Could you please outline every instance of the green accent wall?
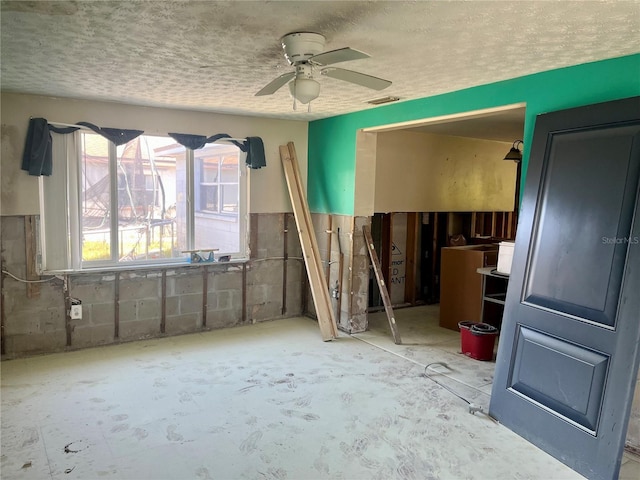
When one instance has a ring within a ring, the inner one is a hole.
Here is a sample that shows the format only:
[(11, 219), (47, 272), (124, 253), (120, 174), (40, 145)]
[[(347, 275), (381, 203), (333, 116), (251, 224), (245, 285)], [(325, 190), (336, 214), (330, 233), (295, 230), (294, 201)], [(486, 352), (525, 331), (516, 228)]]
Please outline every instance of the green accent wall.
[(528, 147), (531, 143), (536, 115), (543, 113), (640, 95), (640, 54), (627, 56), (548, 71), (426, 98), (387, 105), (363, 111), (310, 122), (308, 136), (308, 196), (310, 209), (315, 212), (354, 215), (356, 132), (360, 129), (478, 110), (525, 102), (526, 106), (523, 165), (523, 182), (528, 164)]

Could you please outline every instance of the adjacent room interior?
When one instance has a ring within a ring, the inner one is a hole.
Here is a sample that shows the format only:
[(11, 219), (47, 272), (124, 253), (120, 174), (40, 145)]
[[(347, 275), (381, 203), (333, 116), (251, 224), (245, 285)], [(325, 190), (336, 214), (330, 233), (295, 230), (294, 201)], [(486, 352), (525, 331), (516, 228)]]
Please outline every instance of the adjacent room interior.
[[(536, 194), (524, 192), (530, 164), (538, 178), (538, 115), (640, 96), (637, 2), (591, 4), (571, 19), (572, 29), (563, 28), (572, 2), (486, 5), (486, 11), (465, 2), (185, 2), (18, 2), (2, 0), (2, 72), (1, 215), (2, 479), (168, 478), (354, 479), (637, 478), (640, 473), (640, 385), (637, 372), (638, 346), (617, 351), (629, 362), (608, 364), (608, 378), (628, 369), (634, 378), (618, 389), (626, 400), (616, 458), (575, 458), (495, 418), (497, 368), (509, 369), (505, 344), (519, 345), (516, 335), (501, 335), (511, 277), (498, 269), (516, 243), (514, 276), (528, 253)], [(283, 40), (288, 32), (320, 32), (308, 39), (317, 61), (297, 60)], [(628, 224), (624, 255), (616, 239), (607, 242), (613, 259), (636, 258), (634, 225)], [(590, 393), (577, 393), (570, 406), (604, 423), (609, 402), (594, 414)], [(572, 411), (555, 416), (596, 441), (601, 423), (590, 427)], [(530, 27), (512, 26), (497, 36), (505, 11), (524, 15)], [(639, 199), (635, 190), (618, 210), (630, 218)], [(539, 55), (540, 48), (556, 49), (554, 41), (574, 55)], [(478, 30), (477, 41), (456, 27), (461, 22)], [(536, 31), (544, 31), (549, 41), (529, 46)], [(531, 369), (532, 378), (550, 377), (542, 365)], [(587, 217), (578, 236), (594, 235)], [(474, 325), (488, 329), (484, 336), (466, 332)], [(481, 39), (494, 56), (480, 58)], [(639, 277), (631, 270), (624, 282), (633, 286)], [(451, 64), (448, 48), (465, 60)], [(558, 226), (571, 215), (561, 207)], [(331, 65), (340, 62), (367, 75)], [(528, 402), (549, 411), (543, 400)], [(315, 94), (309, 81), (323, 86)]]

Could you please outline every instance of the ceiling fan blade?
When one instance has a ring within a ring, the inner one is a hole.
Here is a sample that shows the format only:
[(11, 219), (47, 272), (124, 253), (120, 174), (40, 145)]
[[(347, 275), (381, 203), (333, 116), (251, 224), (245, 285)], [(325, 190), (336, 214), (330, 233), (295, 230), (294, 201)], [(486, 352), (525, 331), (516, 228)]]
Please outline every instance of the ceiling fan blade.
[(359, 85), (376, 90), (381, 90), (390, 86), (392, 82), (384, 79), (349, 70), (333, 67), (330, 67), (322, 69), (321, 73), (329, 77)]
[(290, 72), (282, 75), (276, 78), (268, 84), (255, 94), (255, 96), (261, 96), (270, 95), (274, 93), (288, 82), (295, 77), (295, 72)]
[(310, 57), (307, 61), (320, 65), (328, 65), (346, 61), (362, 59), (371, 57), (368, 54), (348, 47), (324, 52)]

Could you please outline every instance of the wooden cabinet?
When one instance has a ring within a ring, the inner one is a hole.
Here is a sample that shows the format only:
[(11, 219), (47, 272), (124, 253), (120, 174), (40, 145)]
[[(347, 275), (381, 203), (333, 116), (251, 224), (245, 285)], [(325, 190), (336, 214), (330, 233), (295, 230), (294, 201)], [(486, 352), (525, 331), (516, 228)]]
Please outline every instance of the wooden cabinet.
[(471, 246), (447, 247), (441, 249), (440, 310), (439, 326), (458, 331), (458, 322), (463, 321), (480, 322), (482, 317), (482, 277), (477, 270), (484, 267), (495, 267), (497, 261), (498, 249), (496, 245), (469, 245)]
[(504, 310), (509, 279), (510, 276), (497, 273), (493, 267), (478, 268), (478, 273), (482, 278), (482, 297), (481, 322), (489, 324), (501, 330), (502, 317)]

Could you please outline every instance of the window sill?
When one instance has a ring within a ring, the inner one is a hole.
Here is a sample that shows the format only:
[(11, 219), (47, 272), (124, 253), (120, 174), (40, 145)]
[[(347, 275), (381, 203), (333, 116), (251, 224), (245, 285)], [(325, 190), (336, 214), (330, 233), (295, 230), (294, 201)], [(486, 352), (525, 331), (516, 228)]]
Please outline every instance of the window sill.
[(167, 270), (180, 269), (190, 267), (212, 266), (225, 265), (241, 265), (249, 262), (249, 258), (238, 258), (225, 262), (203, 262), (193, 263), (188, 261), (184, 261), (168, 263), (151, 263), (113, 266), (88, 267), (81, 270), (47, 270), (39, 272), (40, 276), (74, 274), (72, 275), (85, 274), (106, 274), (130, 271), (159, 270)]
[(197, 218), (210, 219), (224, 221), (231, 223), (237, 223), (239, 215), (238, 213), (231, 213), (227, 214), (223, 213), (217, 213), (201, 211), (195, 211), (195, 217)]

